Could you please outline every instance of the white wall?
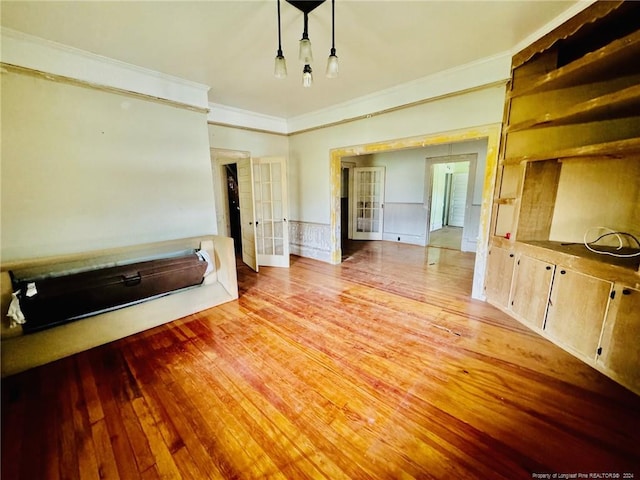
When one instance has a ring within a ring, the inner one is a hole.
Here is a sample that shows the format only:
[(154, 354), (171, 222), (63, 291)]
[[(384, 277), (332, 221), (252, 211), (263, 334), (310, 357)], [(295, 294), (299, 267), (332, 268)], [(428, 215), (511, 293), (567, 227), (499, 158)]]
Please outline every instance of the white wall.
[(78, 252), (216, 233), (206, 119), (206, 114), (129, 95), (111, 92), (10, 70), (0, 74), (2, 93), (2, 261)]

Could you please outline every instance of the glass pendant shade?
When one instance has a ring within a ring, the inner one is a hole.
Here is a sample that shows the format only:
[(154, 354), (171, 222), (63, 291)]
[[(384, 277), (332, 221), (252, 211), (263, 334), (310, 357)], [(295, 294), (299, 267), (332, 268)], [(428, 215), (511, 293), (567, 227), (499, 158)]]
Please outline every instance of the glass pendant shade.
[(303, 84), (303, 87), (307, 88), (312, 86), (313, 81), (312, 70), (309, 64), (304, 65), (302, 80)]
[(332, 49), (331, 54), (328, 59), (326, 70), (326, 76), (329, 78), (338, 78), (338, 58), (335, 54), (335, 49)]
[(281, 53), (275, 57), (275, 64), (274, 73), (275, 77), (279, 79), (286, 78), (287, 72), (286, 61), (284, 57)]
[(307, 38), (301, 38), (299, 46), (300, 46), (299, 51), (299, 60), (305, 64), (310, 64), (313, 60), (310, 40)]

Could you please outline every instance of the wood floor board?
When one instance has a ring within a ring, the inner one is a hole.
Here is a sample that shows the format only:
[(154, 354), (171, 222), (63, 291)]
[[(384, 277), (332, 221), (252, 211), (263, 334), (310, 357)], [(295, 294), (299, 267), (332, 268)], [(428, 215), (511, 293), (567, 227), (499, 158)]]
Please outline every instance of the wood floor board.
[[(348, 457), (350, 450), (355, 449), (352, 443), (356, 437), (342, 438), (335, 428), (319, 430), (316, 427), (330, 424), (335, 427), (338, 408), (334, 399), (324, 396), (299, 379), (293, 366), (282, 367), (282, 361), (278, 361), (283, 355), (271, 348), (269, 352), (264, 352), (255, 360), (251, 359), (257, 353), (248, 350), (242, 342), (232, 348), (236, 355), (219, 363), (219, 368), (223, 368), (230, 375), (244, 380), (253, 394), (258, 393), (295, 424), (299, 430), (301, 424), (307, 426), (302, 432), (323, 436), (322, 440), (330, 440), (334, 443), (328, 446), (332, 452), (341, 450), (343, 455)], [(206, 332), (201, 332), (200, 339), (210, 344), (215, 340), (207, 339)], [(222, 333), (216, 337), (224, 339), (226, 334)], [(344, 465), (352, 468), (353, 463), (349, 462)], [(222, 352), (226, 346), (220, 346)], [(270, 345), (266, 340), (263, 345)], [(337, 402), (343, 402), (344, 398)], [(362, 475), (361, 471), (356, 474)]]
[(353, 242), (345, 247), (345, 262), (338, 266), (293, 256), (290, 269), (262, 267), (257, 274), (238, 263), (239, 299), (141, 333), (2, 380), (2, 479), (271, 479), (376, 480), (399, 479), (530, 479), (534, 473), (626, 473), (640, 474), (640, 398), (589, 367), (488, 304), (469, 299), (475, 256), (457, 251), (384, 242)]

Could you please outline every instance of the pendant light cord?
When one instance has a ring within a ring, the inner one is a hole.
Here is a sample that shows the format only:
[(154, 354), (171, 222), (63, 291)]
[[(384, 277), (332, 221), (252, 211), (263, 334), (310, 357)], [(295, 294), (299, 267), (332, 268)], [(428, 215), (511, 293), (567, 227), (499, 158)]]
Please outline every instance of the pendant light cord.
[(305, 11), (304, 13), (304, 22), (303, 39), (308, 39), (308, 15)]
[(281, 27), (280, 6), (280, 0), (278, 0), (277, 3), (278, 23), (278, 51), (277, 55), (279, 56), (283, 56), (281, 44)]
[(335, 55), (335, 0), (332, 0), (332, 42), (331, 55)]

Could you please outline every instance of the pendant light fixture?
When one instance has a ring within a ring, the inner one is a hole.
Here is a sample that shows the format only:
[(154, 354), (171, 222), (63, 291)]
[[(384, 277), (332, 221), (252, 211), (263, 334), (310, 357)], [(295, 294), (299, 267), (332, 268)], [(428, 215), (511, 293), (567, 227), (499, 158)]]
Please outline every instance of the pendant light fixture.
[(301, 39), (299, 43), (299, 60), (305, 64), (309, 64), (313, 61), (313, 57), (311, 47), (311, 43), (308, 36), (308, 14), (304, 11), (304, 25), (303, 34)]
[[(313, 60), (311, 45), (308, 33), (308, 14), (317, 7), (322, 4), (326, 0), (285, 0), (304, 13), (304, 22), (302, 38), (299, 43), (299, 60), (304, 64), (303, 71), (302, 82), (304, 87), (310, 87), (313, 82), (313, 78), (311, 64)], [(327, 64), (326, 74), (328, 78), (336, 78), (338, 75), (338, 57), (336, 56), (335, 41), (335, 0), (332, 0), (332, 45)], [(277, 0), (278, 22), (278, 48), (275, 60), (275, 66), (274, 73), (277, 78), (285, 78), (287, 74), (286, 63), (282, 50), (281, 43), (281, 29), (280, 6), (280, 0)]]
[(336, 78), (338, 75), (338, 57), (336, 56), (335, 41), (335, 0), (332, 0), (332, 47), (330, 51), (330, 55), (328, 59), (326, 70), (326, 76), (329, 78)]
[(281, 30), (280, 7), (280, 0), (277, 0), (278, 24), (278, 46), (277, 55), (275, 59), (275, 64), (274, 73), (275, 77), (281, 79), (286, 77), (287, 75), (286, 61), (283, 55), (281, 44)]
[(303, 87), (307, 88), (311, 86), (313, 81), (312, 70), (309, 64), (305, 64), (304, 68), (303, 69), (303, 74), (302, 79)]

